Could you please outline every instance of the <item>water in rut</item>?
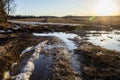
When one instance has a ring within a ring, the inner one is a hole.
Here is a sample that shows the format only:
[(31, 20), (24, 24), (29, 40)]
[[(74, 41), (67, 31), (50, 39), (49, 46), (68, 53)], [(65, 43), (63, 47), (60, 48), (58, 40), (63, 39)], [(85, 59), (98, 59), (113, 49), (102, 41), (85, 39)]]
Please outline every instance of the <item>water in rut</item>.
[[(70, 59), (72, 63), (71, 68), (72, 66), (74, 70), (80, 73), (80, 67), (79, 63), (77, 63), (76, 59), (77, 61), (77, 57), (74, 53), (73, 55), (74, 51), (73, 50), (77, 48), (74, 42), (68, 39), (71, 38), (77, 37), (77, 35), (76, 34), (68, 33), (70, 34), (59, 32), (61, 33), (54, 32), (56, 33), (47, 33), (49, 34), (41, 33), (33, 33), (34, 36), (53, 36), (57, 37), (63, 41), (64, 43), (65, 41), (66, 47), (67, 48), (68, 48), (70, 52), (71, 53), (67, 55), (72, 57), (70, 58), (72, 59)], [(52, 57), (53, 59), (52, 55), (47, 56), (43, 54), (40, 54), (40, 55), (39, 59), (35, 61), (35, 69), (32, 76), (31, 75), (31, 80), (33, 79), (37, 79), (35, 80), (39, 79), (43, 80), (47, 80), (47, 79), (49, 76), (51, 69), (50, 71), (52, 63)], [(60, 45), (59, 43), (57, 46)]]
[[(108, 49), (119, 50), (120, 41), (119, 40), (120, 36), (118, 35), (119, 31), (113, 30), (115, 31), (109, 31), (111, 32), (105, 31), (86, 31), (87, 34), (86, 35), (87, 39), (88, 37), (87, 41), (92, 43), (96, 45), (98, 45), (104, 47)], [(68, 49), (70, 50), (71, 54), (70, 53), (71, 57), (72, 65), (71, 65), (75, 71), (79, 72), (80, 74), (80, 65), (81, 63), (79, 62), (80, 56), (79, 54), (74, 54), (74, 49), (78, 48), (77, 47), (73, 41), (69, 40), (69, 38), (79, 37), (79, 38), (81, 37), (75, 34), (69, 33), (59, 32), (55, 32), (53, 33), (33, 33), (34, 36), (55, 36), (59, 38), (64, 41), (67, 46)], [(47, 73), (49, 73), (50, 70), (44, 67), (47, 65), (49, 65), (49, 66), (46, 66), (50, 68), (51, 63), (52, 65), (52, 56), (50, 56), (48, 57), (43, 54), (41, 55), (39, 56), (41, 56), (40, 59), (38, 59), (35, 63), (36, 67), (35, 71), (37, 71), (35, 72), (40, 74), (42, 73), (46, 75), (42, 75), (43, 78), (46, 77), (50, 76), (48, 75), (50, 74), (46, 74), (46, 70), (47, 71), (48, 71)], [(109, 45), (105, 44), (101, 44), (107, 41), (108, 43), (109, 41)], [(48, 63), (49, 61), (49, 64)]]

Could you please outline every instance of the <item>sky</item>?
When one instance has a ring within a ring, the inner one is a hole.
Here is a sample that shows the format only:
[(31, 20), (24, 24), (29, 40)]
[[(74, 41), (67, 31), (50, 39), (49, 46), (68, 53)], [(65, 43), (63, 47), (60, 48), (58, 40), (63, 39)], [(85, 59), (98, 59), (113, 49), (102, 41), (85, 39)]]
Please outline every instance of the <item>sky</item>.
[[(16, 8), (15, 7), (15, 12), (12, 14), (17, 15), (28, 15), (43, 16), (64, 16), (68, 15), (81, 16), (99, 15), (101, 15), (96, 12), (96, 7), (99, 7), (96, 5), (99, 5), (99, 1), (102, 1), (100, 0), (15, 0)], [(114, 8), (117, 8), (117, 13), (116, 11), (115, 15), (119, 15), (120, 13), (120, 0), (111, 0), (113, 1), (115, 6), (117, 6)], [(102, 4), (103, 3), (104, 3), (105, 0), (103, 0)], [(106, 1), (109, 3), (109, 0)], [(100, 12), (101, 12), (101, 11), (97, 11)], [(97, 9), (99, 10), (99, 8)]]

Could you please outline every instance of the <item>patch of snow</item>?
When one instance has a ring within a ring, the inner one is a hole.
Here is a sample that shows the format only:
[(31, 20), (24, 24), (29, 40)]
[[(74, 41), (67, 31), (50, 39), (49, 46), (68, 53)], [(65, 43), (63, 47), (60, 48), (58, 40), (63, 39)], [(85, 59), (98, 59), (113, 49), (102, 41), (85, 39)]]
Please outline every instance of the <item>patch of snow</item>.
[(34, 50), (33, 46), (31, 47), (29, 47), (22, 51), (20, 55), (20, 57), (24, 54), (33, 50)]
[(18, 75), (10, 77), (13, 79), (18, 80), (29, 80), (30, 76), (31, 76), (33, 71), (34, 71), (34, 61), (38, 59), (39, 59), (39, 54), (42, 48), (43, 47), (44, 47), (47, 42), (48, 41), (45, 41), (38, 44), (38, 45), (32, 48), (32, 47), (27, 48), (26, 50), (22, 51), (24, 53), (32, 50), (33, 49), (36, 51), (32, 54), (34, 55), (31, 55), (31, 56), (28, 60), (26, 64), (21, 70), (21, 71)]
[(4, 30), (0, 30), (0, 33), (5, 33), (5, 31)]
[(12, 64), (11, 68), (12, 68), (17, 65), (17, 62), (16, 62)]
[(20, 26), (16, 25), (14, 29), (17, 29), (15, 30), (22, 28)]
[(8, 31), (2, 30), (0, 30), (0, 33), (11, 33), (13, 31), (11, 30), (6, 30)]

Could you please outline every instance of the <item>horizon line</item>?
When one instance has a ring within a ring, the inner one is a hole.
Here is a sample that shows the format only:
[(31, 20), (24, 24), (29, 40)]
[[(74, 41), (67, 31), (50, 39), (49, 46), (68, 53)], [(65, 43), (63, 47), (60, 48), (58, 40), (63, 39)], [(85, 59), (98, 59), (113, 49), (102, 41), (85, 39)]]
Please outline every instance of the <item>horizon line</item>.
[(87, 16), (85, 17), (89, 16), (87, 17), (91, 16), (95, 16), (98, 17), (96, 16), (100, 17), (98, 16), (103, 17), (108, 17), (112, 16), (110, 17), (115, 16), (120, 16), (120, 15), (78, 15), (80, 16), (76, 15), (70, 15), (58, 16), (54, 15), (56, 16), (52, 15), (36, 15), (38, 16), (34, 15), (8, 15), (11, 16), (28, 16), (41, 17), (48, 17), (46, 16), (51, 17), (68, 17), (66, 16), (70, 17), (74, 17)]

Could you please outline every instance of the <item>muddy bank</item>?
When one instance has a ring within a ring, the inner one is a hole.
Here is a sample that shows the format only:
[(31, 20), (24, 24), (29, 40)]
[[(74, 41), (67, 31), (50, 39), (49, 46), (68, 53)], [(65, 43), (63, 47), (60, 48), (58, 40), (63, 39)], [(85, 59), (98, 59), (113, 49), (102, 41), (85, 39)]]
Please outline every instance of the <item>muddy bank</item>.
[[(1, 79), (4, 72), (8, 70), (12, 72), (11, 73), (12, 75), (16, 75), (20, 72), (18, 68), (17, 66), (19, 66), (22, 65), (20, 63), (25, 59), (29, 58), (30, 54), (31, 56), (33, 52), (26, 54), (22, 57), (20, 59), (19, 55), (21, 54), (21, 51), (29, 47), (34, 46), (45, 40), (49, 40), (48, 45), (55, 46), (46, 50), (47, 49), (40, 53), (40, 59), (35, 62), (35, 69), (32, 76), (31, 75), (31, 80), (40, 80), (40, 78), (44, 80), (49, 78), (51, 80), (58, 80), (56, 79), (63, 80), (69, 80), (67, 79), (76, 80), (80, 80), (80, 76), (76, 71), (75, 72), (71, 66), (70, 56), (70, 52), (66, 48), (66, 46), (64, 42), (58, 38), (52, 36), (50, 37), (49, 35), (45, 37), (43, 37), (48, 34), (44, 34), (44, 36), (35, 36), (31, 35), (31, 33), (33, 33), (39, 35), (37, 32), (44, 32), (44, 33), (60, 31), (62, 32), (66, 32), (67, 33), (60, 34), (62, 33), (54, 33), (59, 37), (61, 34), (62, 36), (60, 37), (63, 37), (68, 34), (68, 32), (73, 32), (83, 36), (80, 38), (84, 38), (88, 39), (86, 34), (90, 34), (91, 33), (86, 33), (86, 30), (110, 30), (114, 29), (108, 26), (107, 28), (102, 26), (102, 29), (100, 25), (100, 27), (96, 27), (96, 24), (94, 27), (82, 25), (80, 26), (58, 25), (35, 25), (13, 24), (12, 22), (11, 27), (1, 28), (0, 39), (0, 65), (2, 65), (4, 66), (0, 66), (0, 79)], [(80, 39), (80, 40), (76, 38), (75, 40), (73, 39), (78, 45), (78, 49), (75, 50), (75, 53), (80, 55), (82, 57), (79, 57), (78, 62), (82, 63), (81, 71), (83, 79), (86, 80), (102, 79), (103, 80), (116, 80), (120, 79), (119, 75), (120, 73), (120, 57), (119, 52), (115, 51), (108, 50), (94, 45), (89, 43), (84, 43), (84, 40)], [(13, 68), (11, 68), (12, 63), (15, 63), (13, 62), (17, 62), (17, 65), (16, 67)], [(67, 39), (66, 43), (68, 43), (70, 48), (72, 46), (69, 40), (69, 43)], [(72, 34), (71, 34), (67, 36), (72, 36)], [(108, 36), (112, 41), (111, 36), (110, 37)], [(69, 38), (70, 37), (66, 37), (65, 39)], [(10, 30), (11, 30), (11, 32), (7, 31)], [(119, 35), (119, 32), (116, 33)], [(101, 33), (96, 33), (99, 34), (103, 34)], [(81, 62), (81, 58), (83, 59)], [(104, 39), (100, 40), (103, 41)], [(72, 39), (68, 39), (71, 40), (73, 40)]]
[(119, 52), (112, 50), (108, 50), (104, 48), (99, 47), (87, 42), (82, 42), (82, 43), (78, 41), (76, 41), (78, 45), (79, 48), (75, 50), (76, 55), (77, 54), (79, 54), (83, 57), (81, 70), (82, 74), (82, 78), (85, 80), (93, 80), (97, 79), (98, 80), (98, 79), (105, 80), (119, 80), (120, 78), (120, 52)]
[[(18, 33), (23, 32), (21, 33), (25, 32), (24, 33), (41, 32), (73, 32), (77, 34), (80, 33), (80, 34), (84, 34), (84, 31), (95, 30), (99, 31), (103, 30), (110, 31), (114, 29), (119, 30), (120, 30), (119, 24), (113, 24), (115, 25), (111, 24), (91, 24), (93, 23), (87, 24), (88, 23), (84, 24), (80, 23), (82, 24), (75, 24), (59, 23), (50, 23), (34, 22), (18, 22), (20, 21), (16, 22), (18, 21), (13, 22), (15, 21), (11, 22), (13, 21), (9, 22), (5, 25), (4, 26), (0, 26), (0, 30), (3, 30), (7, 32), (5, 33), (13, 33), (20, 32)], [(10, 32), (8, 31), (6, 30), (10, 30)]]
[(68, 32), (73, 30), (77, 27), (73, 25), (75, 24), (71, 25), (53, 25), (55, 24), (51, 25), (47, 24), (43, 25), (37, 24), (25, 24), (13, 23), (9, 23), (9, 25), (5, 26), (1, 26), (0, 29), (1, 30), (0, 33), (1, 34), (5, 33), (3, 34), (11, 33), (31, 33), (36, 32), (43, 33), (46, 32), (44, 33), (49, 32)]
[[(6, 71), (10, 71), (10, 75), (13, 77), (14, 75), (14, 77), (20, 73), (22, 68), (25, 66), (26, 62), (33, 53), (33, 51), (26, 54), (21, 57), (20, 56), (21, 52), (25, 49), (32, 46), (36, 46), (38, 44), (43, 41), (48, 40), (48, 46), (43, 49), (43, 52), (42, 50), (39, 57), (41, 57), (33, 63), (35, 63), (35, 70), (33, 72), (32, 77), (31, 75), (30, 80), (49, 80), (47, 79), (54, 80), (58, 80), (56, 79), (63, 80), (69, 80), (67, 79), (74, 80), (80, 80), (81, 78), (79, 73), (73, 70), (75, 69), (72, 68), (72, 64), (70, 60), (71, 55), (69, 51), (68, 50), (67, 46), (64, 41), (56, 37), (50, 36), (45, 36), (47, 37), (41, 36), (33, 36), (30, 34), (24, 34), (19, 33), (15, 34), (11, 34), (16, 36), (12, 37), (10, 34), (9, 37), (10, 38), (4, 37), (1, 38), (6, 40), (2, 42), (1, 43), (1, 47), (0, 47), (2, 50), (2, 47), (7, 47), (7, 49), (2, 51), (1, 55), (2, 55), (0, 59), (1, 61), (0, 65), (4, 65), (0, 67), (1, 71), (0, 79), (2, 79), (3, 73)], [(11, 68), (11, 66), (13, 63), (17, 63), (17, 65), (16, 66)], [(6, 35), (5, 33), (4, 35)], [(7, 52), (4, 52), (5, 51)], [(6, 57), (8, 58), (5, 58)], [(5, 62), (2, 62), (3, 61)], [(41, 74), (43, 75), (40, 75)]]
[(42, 23), (41, 25), (41, 22), (35, 22), (37, 23), (31, 22), (24, 22), (27, 24), (22, 23), (24, 24), (20, 23), (15, 23), (9, 22), (8, 24), (4, 26), (0, 26), (0, 34), (5, 34), (20, 33), (29, 33), (27, 34), (35, 32), (38, 33), (43, 33), (56, 32), (60, 32), (73, 33), (77, 34), (81, 36), (86, 36), (86, 34), (89, 34), (85, 32), (88, 31), (92, 31), (90, 30), (97, 31), (104, 31), (102, 30), (106, 31), (119, 30), (120, 30), (120, 29), (119, 25), (115, 25), (109, 24), (110, 25), (103, 24), (105, 25), (101, 24), (97, 25), (87, 24), (81, 24), (77, 25), (73, 24), (66, 24), (62, 23), (64, 24), (60, 23), (62, 24), (56, 23), (48, 23), (50, 24)]
[[(2, 34), (2, 36), (0, 36), (0, 65), (3, 65), (1, 66), (0, 67), (0, 79), (2, 79), (2, 76), (4, 72), (9, 70), (15, 72), (13, 71), (17, 68), (11, 68), (13, 62), (14, 63), (18, 63), (19, 66), (21, 64), (19, 64), (24, 57), (25, 59), (25, 56), (20, 58), (19, 55), (22, 53), (20, 52), (26, 48), (26, 47), (33, 46), (44, 40), (46, 37), (36, 37), (29, 34), (23, 34), (19, 33), (17, 34), (9, 34), (11, 35), (7, 34)], [(10, 73), (13, 74), (15, 73)]]
[(71, 62), (69, 61), (71, 56), (69, 54), (71, 53), (67, 52), (69, 51), (64, 48), (57, 48), (55, 54), (54, 52), (53, 60), (54, 62), (52, 66), (53, 67), (52, 72), (50, 79), (51, 80), (69, 80), (67, 79), (72, 80), (81, 80), (80, 74), (78, 72), (74, 71), (72, 67), (71, 66)]

